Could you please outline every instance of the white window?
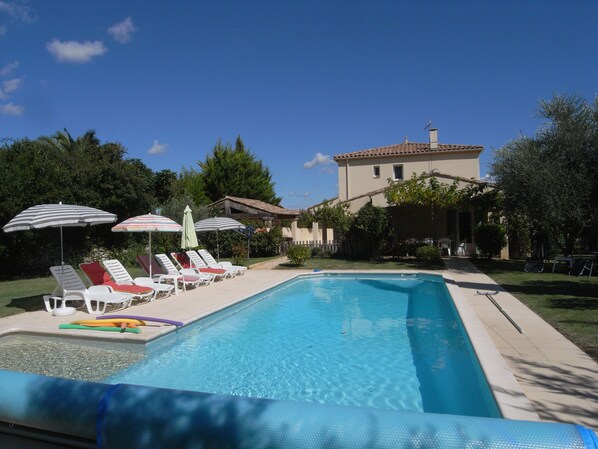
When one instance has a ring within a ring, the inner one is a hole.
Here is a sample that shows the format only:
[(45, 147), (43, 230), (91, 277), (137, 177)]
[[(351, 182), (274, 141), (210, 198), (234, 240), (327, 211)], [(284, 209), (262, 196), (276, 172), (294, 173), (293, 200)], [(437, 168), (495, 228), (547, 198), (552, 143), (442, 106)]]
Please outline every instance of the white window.
[(380, 176), (380, 166), (374, 166), (373, 169), (373, 177), (375, 178), (379, 178)]
[(403, 178), (403, 166), (401, 165), (394, 165), (393, 168), (393, 172), (394, 180), (402, 180)]

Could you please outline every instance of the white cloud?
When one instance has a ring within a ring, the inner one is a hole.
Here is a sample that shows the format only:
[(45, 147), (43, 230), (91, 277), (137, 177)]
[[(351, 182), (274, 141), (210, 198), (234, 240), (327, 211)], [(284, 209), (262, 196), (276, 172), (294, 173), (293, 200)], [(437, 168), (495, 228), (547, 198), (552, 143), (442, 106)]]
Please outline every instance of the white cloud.
[(290, 192), (289, 195), (289, 197), (296, 197), (300, 198), (307, 199), (311, 198), (311, 192), (302, 192), (304, 193), (296, 192)]
[(22, 78), (16, 78), (14, 79), (8, 80), (3, 82), (3, 91), (7, 93), (13, 92), (19, 88), (22, 82)]
[(149, 149), (148, 149), (147, 153), (151, 155), (160, 154), (161, 154), (165, 153), (168, 147), (168, 144), (163, 144), (158, 141), (159, 140), (154, 140), (153, 146)]
[(14, 103), (9, 103), (5, 104), (0, 104), (0, 113), (6, 115), (12, 115), (17, 116), (22, 114), (25, 110), (25, 108), (21, 106), (13, 104)]
[(0, 99), (7, 99), (9, 93), (13, 92), (19, 88), (22, 82), (22, 78), (16, 78), (14, 79), (8, 80), (3, 82), (2, 84), (2, 88), (0, 90)]
[(25, 1), (21, 0), (10, 1), (0, 1), (0, 13), (4, 13), (8, 15), (13, 21), (18, 22), (22, 22), (30, 24), (37, 20), (37, 14), (35, 10), (29, 7), (29, 6)]
[(107, 50), (101, 41), (96, 41), (92, 42), (88, 41), (83, 42), (71, 41), (62, 42), (57, 39), (53, 39), (52, 41), (47, 43), (47, 49), (59, 62), (83, 63), (87, 63), (94, 57), (103, 55)]
[(310, 169), (316, 166), (317, 165), (327, 165), (333, 163), (333, 161), (329, 155), (324, 155), (319, 152), (318, 151), (312, 160), (305, 163), (304, 162), (303, 168)]
[(106, 30), (110, 36), (116, 41), (120, 43), (126, 43), (130, 41), (132, 37), (132, 33), (136, 31), (136, 29), (130, 16), (121, 22), (117, 23)]
[(19, 61), (13, 61), (0, 69), (0, 76), (7, 76), (11, 74), (13, 70), (15, 70), (19, 65)]

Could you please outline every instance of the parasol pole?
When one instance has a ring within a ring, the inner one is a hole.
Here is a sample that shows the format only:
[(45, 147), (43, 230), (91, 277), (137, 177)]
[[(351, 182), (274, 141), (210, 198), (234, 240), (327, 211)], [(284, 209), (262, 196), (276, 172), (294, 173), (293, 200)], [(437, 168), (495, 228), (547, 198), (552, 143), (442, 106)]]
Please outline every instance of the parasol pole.
[(151, 279), (152, 277), (152, 249), (151, 236), (152, 234), (150, 230), (149, 232), (149, 275)]
[[(64, 298), (64, 262), (63, 241), (63, 228), (64, 227), (60, 226), (60, 237), (61, 257), (61, 286), (60, 284), (61, 289), (61, 293)], [(64, 300), (62, 304), (64, 305)]]

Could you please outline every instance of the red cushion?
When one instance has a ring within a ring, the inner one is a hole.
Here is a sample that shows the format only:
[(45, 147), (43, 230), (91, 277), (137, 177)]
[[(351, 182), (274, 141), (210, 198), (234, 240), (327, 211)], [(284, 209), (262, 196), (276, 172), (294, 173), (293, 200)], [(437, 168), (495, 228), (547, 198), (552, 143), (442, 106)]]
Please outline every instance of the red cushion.
[(224, 274), (228, 271), (224, 269), (212, 268), (200, 268), (199, 271), (208, 273), (217, 274)]
[(113, 288), (113, 290), (127, 293), (138, 294), (144, 294), (153, 292), (153, 289), (149, 287), (145, 287), (141, 286), (124, 284), (119, 284), (112, 281), (108, 281), (102, 285), (107, 285)]
[(106, 281), (110, 281), (110, 276), (101, 265), (98, 261), (93, 261), (95, 262), (80, 264), (81, 271), (82, 270), (94, 285), (103, 285)]

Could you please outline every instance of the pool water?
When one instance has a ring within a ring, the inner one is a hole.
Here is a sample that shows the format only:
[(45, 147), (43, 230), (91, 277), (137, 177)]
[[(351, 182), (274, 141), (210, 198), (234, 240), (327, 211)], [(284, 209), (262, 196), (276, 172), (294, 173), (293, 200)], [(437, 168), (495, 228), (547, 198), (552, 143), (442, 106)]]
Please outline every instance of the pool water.
[(233, 395), (403, 410), (478, 416), (501, 417), (497, 407), (442, 278), (430, 275), (316, 275), (298, 278), (202, 320), (170, 336), (149, 345), (147, 358), (103, 380), (109, 383), (126, 383)]

